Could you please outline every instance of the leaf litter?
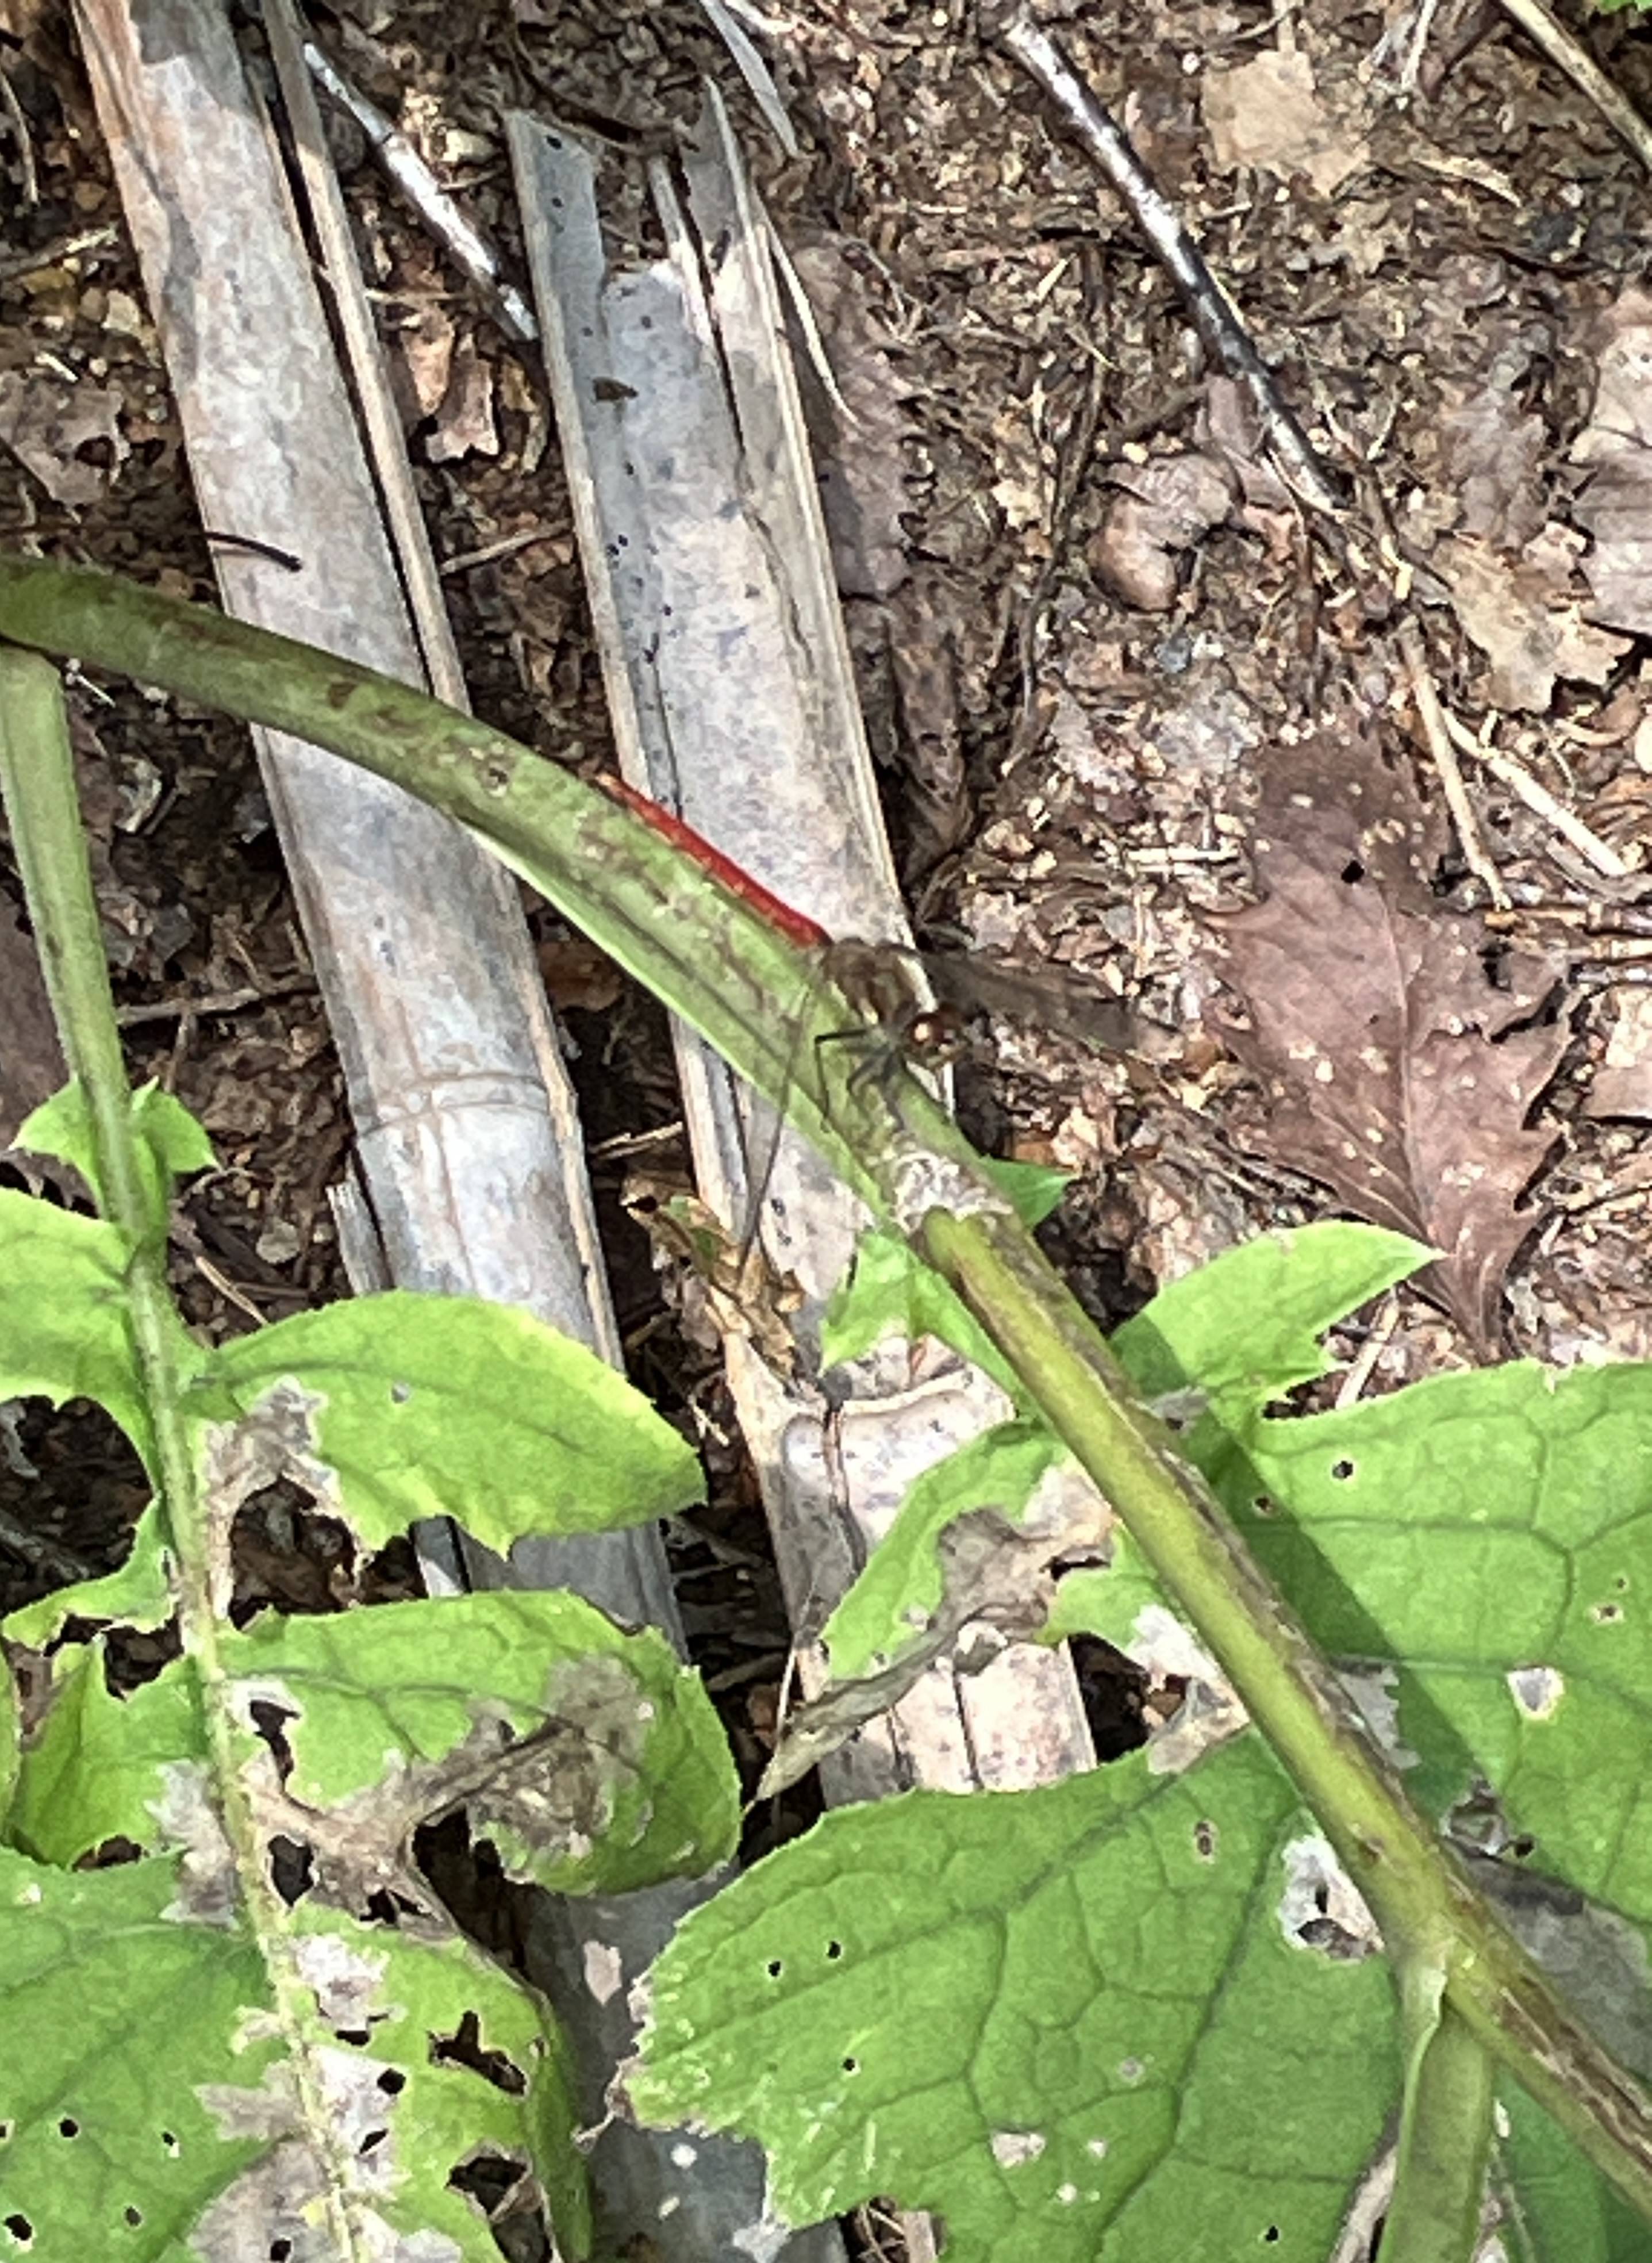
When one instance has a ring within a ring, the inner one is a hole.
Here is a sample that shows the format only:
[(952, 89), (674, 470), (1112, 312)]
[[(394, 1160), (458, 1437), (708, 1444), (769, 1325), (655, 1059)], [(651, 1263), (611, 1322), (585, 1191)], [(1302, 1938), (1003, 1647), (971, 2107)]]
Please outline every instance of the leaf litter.
[(1503, 949), (1479, 915), (1440, 907), (1427, 884), (1439, 846), (1439, 821), (1367, 730), (1280, 747), (1265, 772), (1254, 856), (1264, 902), (1219, 922), (1229, 980), (1247, 1008), (1248, 1023), (1230, 1023), (1229, 1042), (1264, 1086), (1260, 1141), (1277, 1160), (1328, 1184), (1358, 1216), (1413, 1235), (1442, 1253), (1429, 1283), (1483, 1356), (1500, 1348), (1500, 1291), (1509, 1262), (1540, 1216), (1519, 1201), (1557, 1138), (1555, 1127), (1527, 1124), (1571, 1038), (1567, 1023), (1540, 1019), (1561, 970), (1541, 955)]

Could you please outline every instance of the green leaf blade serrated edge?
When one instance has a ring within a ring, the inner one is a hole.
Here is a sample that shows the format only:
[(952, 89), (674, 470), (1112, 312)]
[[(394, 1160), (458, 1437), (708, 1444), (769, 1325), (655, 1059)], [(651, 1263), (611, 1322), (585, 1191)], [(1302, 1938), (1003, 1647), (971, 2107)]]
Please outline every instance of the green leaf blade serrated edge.
[(1553, 1373), (1526, 1363), (1432, 1378), (1389, 1398), (1294, 1422), (1257, 1420), (1222, 1483), (1237, 1522), (1324, 1648), (1390, 1672), (1414, 1796), (1435, 1814), (1469, 1797), (1482, 1779), (1503, 1803), (1510, 1832), (1536, 1840), (1527, 1863), (1646, 1924), (1652, 1923), (1652, 1794), (1643, 1773), (1652, 1699), (1652, 1365), (1638, 1363)]
[(674, 1875), (702, 1876), (730, 1857), (739, 1833), (739, 1784), (719, 1723), (700, 1681), (656, 1629), (624, 1633), (581, 1597), (554, 1590), (496, 1592), (319, 1617), (265, 1621), (223, 1645), (224, 1667), (242, 1686), (243, 1708), (256, 1699), (281, 1708), (292, 1766), (287, 1789), (308, 1806), (335, 1808), (372, 1797), (386, 1781), (409, 1792), (428, 1781), (433, 1812), (456, 1802), (441, 1792), (443, 1770), (468, 1757), (466, 1804), (474, 1833), (493, 1838), (510, 1874), (565, 1893), (619, 1892)]
[[(144, 2263), (164, 2256), (227, 2252), (230, 2231), (307, 2246), (303, 2211), (318, 2191), (319, 2163), (298, 2142), (296, 2106), (258, 1956), (239, 1927), (192, 1914), (183, 1866), (160, 1860), (69, 1874), (0, 1849), (0, 2224), (35, 2263), (76, 2263), (115, 2253)], [(457, 2256), (482, 2263), (498, 2252), (479, 2210), (448, 2183), (452, 2170), (482, 2152), (500, 2152), (538, 2172), (568, 2253), (583, 2253), (589, 2228), (565, 2049), (536, 2001), (464, 1941), (428, 1942), (299, 1905), (294, 1963), (314, 2006), (323, 2108), (349, 2133), (347, 2201), (358, 2223), (447, 2239)], [(259, 2181), (260, 2160), (284, 2140), (290, 2156), (277, 2184)]]
[(860, 1356), (891, 1334), (913, 1341), (928, 1334), (951, 1346), (991, 1376), (1014, 1401), (1021, 1396), (1013, 1370), (950, 1284), (898, 1236), (876, 1228), (861, 1238), (848, 1274), (832, 1296), (821, 1326), (821, 1363), (825, 1368)]
[(1041, 1423), (1016, 1422), (999, 1426), (963, 1446), (921, 1474), (908, 1489), (891, 1528), (822, 1630), (834, 1682), (850, 1680), (889, 1665), (927, 1630), (942, 1601), (944, 1580), (938, 1547), (943, 1531), (964, 1514), (988, 1506), (1015, 1524), (1049, 1470), (1069, 1458), (1064, 1444)]
[(0, 1398), (40, 1396), (58, 1406), (77, 1396), (94, 1399), (110, 1413), (147, 1462), (153, 1457), (127, 1312), (126, 1277), (130, 1246), (117, 1228), (11, 1189), (0, 1189)]
[(769, 2151), (773, 2198), (788, 2223), (816, 2222), (879, 2193), (943, 2216), (949, 2263), (1160, 2263), (1166, 2255), (1237, 2263), (1262, 2253), (1321, 2263), (1399, 2095), (1392, 1988), (1380, 1957), (1353, 1963), (1288, 1940), (1281, 1917), (1289, 1850), (1308, 1831), (1288, 1780), (1253, 1736), (1224, 1747), (1184, 1779), (1154, 1778), (1143, 1757), (1035, 1791), (961, 1797), (930, 1792), (833, 1815), (689, 1917), (657, 1966), (631, 2101), (646, 2121), (682, 2117), (756, 2137)]
[[(281, 1713), (288, 1796), (347, 1825), (354, 1807), (364, 1838), (384, 1837), (393, 1821), (403, 1837), (419, 1822), (463, 1804), (476, 1835), (493, 1839), (509, 1875), (566, 1894), (624, 1892), (670, 1876), (705, 1875), (730, 1858), (739, 1835), (739, 1787), (719, 1722), (698, 1678), (656, 1630), (624, 1633), (581, 1597), (555, 1591), (495, 1591), (318, 1616), (263, 1617), (220, 1645), (229, 1694), (250, 1739), (256, 1704)], [(7, 1835), (37, 1858), (67, 1867), (113, 1839), (155, 1854), (173, 1851), (189, 1812), (177, 1800), (178, 1772), (208, 1758), (195, 1677), (185, 1659), (120, 1698), (108, 1692), (100, 1644), (90, 1645), (56, 1688), (44, 1721), (23, 1754)]]
[(1138, 1388), (1151, 1400), (1194, 1384), (1212, 1399), (1256, 1406), (1327, 1370), (1319, 1336), (1364, 1304), (1429, 1263), (1435, 1254), (1404, 1235), (1371, 1226), (1331, 1221), (1292, 1231), (1269, 1233), (1223, 1253), (1206, 1265), (1164, 1288), (1109, 1340)]
[[(209, 1139), (201, 1124), (177, 1098), (152, 1081), (130, 1094), (130, 1108), (144, 1179), (147, 1234), (163, 1235), (167, 1227), (174, 1180), (212, 1167), (216, 1159)], [(78, 1081), (73, 1081), (32, 1112), (17, 1133), (16, 1145), (28, 1152), (50, 1155), (76, 1169), (104, 1208), (90, 1107)]]
[(6, 1833), (7, 1841), (43, 1862), (68, 1869), (111, 1840), (126, 1840), (146, 1852), (176, 1852), (179, 1834), (168, 1829), (169, 1789), (181, 1770), (205, 1775), (207, 1747), (195, 1674), (184, 1661), (177, 1661), (121, 1699), (107, 1688), (103, 1645), (94, 1640), (56, 1680), (47, 1716), (24, 1752)]
[(170, 1582), (170, 1558), (158, 1506), (153, 1500), (140, 1516), (126, 1559), (112, 1573), (60, 1588), (0, 1619), (0, 1628), (11, 1639), (40, 1649), (54, 1642), (69, 1617), (108, 1623), (142, 1631), (150, 1631), (168, 1621), (175, 1608)]
[(523, 1310), (472, 1299), (394, 1291), (306, 1312), (222, 1346), (210, 1356), (188, 1405), (191, 1420), (237, 1420), (278, 1387), (296, 1380), (311, 1406), (319, 1461), (337, 1473), (343, 1498), (334, 1512), (348, 1515), (367, 1545), (380, 1545), (420, 1517), (452, 1515), (479, 1540), (502, 1551), (528, 1532), (600, 1532), (675, 1513), (703, 1497), (703, 1480), (692, 1450), (605, 1361)]

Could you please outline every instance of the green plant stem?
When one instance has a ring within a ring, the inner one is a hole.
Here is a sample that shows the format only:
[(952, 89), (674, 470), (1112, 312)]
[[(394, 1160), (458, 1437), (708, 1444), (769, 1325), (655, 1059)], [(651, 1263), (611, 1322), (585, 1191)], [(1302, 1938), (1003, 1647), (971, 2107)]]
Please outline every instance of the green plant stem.
[(88, 1104), (101, 1213), (131, 1244), (126, 1286), (134, 1351), (149, 1421), (155, 1478), (176, 1568), (174, 1585), (184, 1649), (194, 1667), (220, 1815), (234, 1856), (246, 1919), (267, 1970), (310, 2136), (331, 2170), (324, 2180), (330, 2228), (340, 2258), (365, 2257), (343, 2199), (348, 2186), (338, 2122), (316, 2077), (305, 2010), (313, 2000), (295, 1967), (292, 1934), (271, 1878), (242, 1778), (213, 1592), (213, 1551), (209, 1511), (181, 1407), (192, 1347), (170, 1296), (164, 1217), (158, 1226), (136, 1132), (78, 805), (72, 752), (58, 670), (36, 654), (0, 645), (0, 781), (31, 921), (65, 1057)]
[[(1646, 2217), (1652, 2222), (1652, 2100), (1574, 2018), (1464, 1876), (1366, 1734), (1353, 1702), (1266, 1580), (1200, 1473), (1181, 1459), (1174, 1438), (1132, 1394), (1115, 1358), (1026, 1233), (999, 1217), (933, 1211), (923, 1223), (921, 1243), (1012, 1363), (1028, 1393), (1112, 1503), (1136, 1545), (1229, 1677), (1252, 1717), (1298, 1786), (1376, 1918), (1405, 1994), (1413, 1966), (1443, 1974), (1444, 2004), (1475, 2045), (1507, 2068)], [(1466, 2058), (1449, 2060), (1460, 2079)]]
[[(963, 1137), (909, 1076), (885, 1092), (854, 1081), (845, 1046), (793, 1045), (793, 1009), (813, 1000), (813, 1029), (841, 1028), (853, 1011), (805, 955), (631, 813), (508, 739), (367, 670), (101, 575), (0, 559), (0, 636), (117, 670), (308, 740), (407, 787), (465, 823), (714, 1045), (954, 1281), (1014, 1366), (1029, 1394), (1104, 1491), (1295, 1781), (1379, 1920), (1402, 1984), (1415, 1963), (1443, 1973), (1445, 1999), (1471, 2036), (1519, 2080), (1648, 2221), (1652, 2221), (1652, 2101), (1578, 2024), (1467, 1881), (1367, 1739), (1350, 1700), (1253, 1562), (1200, 1475), (1182, 1462), (1171, 1435), (1136, 1399), (1107, 1348), (985, 1179)], [(784, 1089), (794, 1059), (813, 1072), (802, 1094)]]
[(1494, 2086), (1491, 2057), (1449, 2004), (1441, 2004), (1438, 1989), (1445, 1976), (1413, 1969), (1411, 1995), (1426, 1994), (1427, 2002), (1408, 2006), (1408, 2028), (1415, 2031), (1408, 2055), (1396, 2182), (1381, 2236), (1382, 2263), (1452, 2263), (1475, 2253), (1478, 2241), (1492, 2136)]
[[(359, 665), (105, 575), (0, 557), (0, 637), (153, 684), (332, 751), (419, 797), (466, 827), (706, 1038), (737, 1071), (772, 1100), (790, 1088), (786, 1112), (851, 1186), (875, 1206), (880, 1197), (862, 1151), (889, 1139), (892, 1111), (876, 1080), (854, 1081), (853, 1047), (804, 1041), (853, 1025), (859, 1017), (809, 955), (622, 805), (500, 732)], [(899, 1093), (900, 1122), (927, 1146), (972, 1168), (973, 1151), (914, 1080)]]

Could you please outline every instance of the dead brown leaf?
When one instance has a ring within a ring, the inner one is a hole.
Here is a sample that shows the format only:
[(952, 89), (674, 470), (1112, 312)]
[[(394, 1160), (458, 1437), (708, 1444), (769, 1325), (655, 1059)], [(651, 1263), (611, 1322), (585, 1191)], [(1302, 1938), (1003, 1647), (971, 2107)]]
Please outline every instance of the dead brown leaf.
[(1406, 772), (1388, 763), (1373, 738), (1358, 732), (1280, 749), (1266, 776), (1257, 825), (1256, 868), (1266, 900), (1221, 923), (1228, 951), (1227, 978), (1248, 1007), (1249, 1028), (1229, 1026), (1232, 1048), (1262, 1081), (1266, 1096), (1266, 1144), (1281, 1161), (1327, 1183), (1357, 1215), (1411, 1234), (1443, 1253), (1432, 1285), (1480, 1351), (1496, 1352), (1503, 1276), (1537, 1216), (1515, 1206), (1553, 1144), (1553, 1130), (1526, 1127), (1526, 1117), (1555, 1072), (1570, 1034), (1564, 1024), (1524, 1028), (1553, 989), (1556, 971), (1546, 961), (1511, 952), (1490, 978), (1490, 938), (1479, 918), (1439, 909), (1426, 886), (1439, 835)]
[(1369, 163), (1368, 146), (1353, 125), (1336, 117), (1320, 98), (1308, 54), (1297, 49), (1269, 52), (1233, 69), (1210, 65), (1202, 75), (1202, 109), (1216, 164), (1223, 170), (1256, 166), (1284, 177), (1304, 173), (1320, 195), (1328, 197)]
[(1542, 478), (1547, 437), (1542, 417), (1523, 408), (1511, 387), (1532, 358), (1519, 349), (1508, 357), (1510, 367), (1496, 362), (1482, 385), (1460, 395), (1439, 419), (1441, 471), (1459, 494), (1461, 531), (1503, 553), (1517, 553), (1541, 531), (1546, 517)]
[(1451, 590), (1453, 606), (1465, 632), (1491, 663), (1484, 694), (1491, 705), (1504, 711), (1547, 712), (1557, 678), (1603, 685), (1629, 646), (1628, 640), (1585, 624), (1572, 575), (1582, 538), (1551, 522), (1511, 560), (1500, 557), (1484, 543), (1464, 538), (1444, 544), (1434, 560)]
[[(103, 496), (131, 449), (119, 426), (122, 395), (83, 379), (70, 385), (44, 372), (0, 372), (0, 437), (56, 502), (77, 508), (93, 504)], [(95, 447), (96, 458), (82, 452)]]
[(1095, 572), (1123, 601), (1151, 611), (1165, 611), (1173, 604), (1179, 582), (1179, 554), (1226, 518), (1234, 502), (1237, 483), (1224, 464), (1209, 455), (1190, 452), (1154, 457), (1142, 466), (1118, 466), (1109, 476), (1120, 493), (1110, 505), (1104, 525), (1091, 546), (1090, 560)]
[(1593, 618), (1635, 634), (1652, 634), (1652, 294), (1632, 287), (1620, 297), (1608, 316), (1608, 336), (1598, 359), (1596, 395), (1589, 422), (1572, 448), (1572, 460), (1596, 467), (1574, 509), (1574, 516), (1594, 536), (1594, 547), (1583, 563), (1594, 594)]
[(430, 462), (452, 462), (473, 453), (496, 458), (501, 449), (494, 414), (492, 368), (469, 337), (460, 342), (453, 352), (449, 382), (425, 450)]

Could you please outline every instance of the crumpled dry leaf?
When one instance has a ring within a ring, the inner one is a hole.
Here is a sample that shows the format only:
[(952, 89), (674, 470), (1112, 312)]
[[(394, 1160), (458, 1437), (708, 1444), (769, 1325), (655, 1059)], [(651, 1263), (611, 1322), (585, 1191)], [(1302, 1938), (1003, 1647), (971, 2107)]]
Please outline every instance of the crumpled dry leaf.
[(1253, 165), (1284, 177), (1305, 173), (1319, 195), (1330, 197), (1342, 183), (1367, 166), (1370, 154), (1363, 136), (1327, 109), (1318, 95), (1309, 59), (1302, 50), (1270, 51), (1237, 68), (1207, 67), (1202, 82), (1202, 111), (1216, 165), (1226, 170)]
[(1179, 589), (1179, 554), (1227, 517), (1235, 498), (1236, 482), (1224, 464), (1211, 455), (1188, 452), (1152, 457), (1144, 466), (1119, 466), (1109, 474), (1112, 485), (1122, 491), (1110, 505), (1102, 527), (1090, 546), (1090, 562), (1100, 578), (1127, 603), (1151, 611), (1167, 611)]
[(1441, 473), (1459, 495), (1461, 531), (1503, 553), (1518, 553), (1543, 530), (1546, 517), (1542, 475), (1548, 437), (1541, 417), (1522, 408), (1512, 388), (1531, 362), (1531, 354), (1519, 343), (1495, 359), (1482, 385), (1457, 396), (1438, 418)]
[(457, 336), (456, 325), (440, 305), (429, 301), (420, 307), (413, 319), (402, 326), (397, 336), (408, 383), (420, 419), (436, 414), (448, 391)]
[(1515, 1206), (1555, 1141), (1552, 1129), (1526, 1129), (1526, 1118), (1555, 1071), (1570, 1034), (1564, 1023), (1521, 1029), (1552, 992), (1557, 970), (1547, 961), (1511, 952), (1495, 985), (1487, 969), (1491, 940), (1480, 918), (1439, 909), (1427, 887), (1439, 834), (1406, 773), (1389, 766), (1368, 734), (1348, 732), (1279, 749), (1266, 776), (1257, 823), (1256, 868), (1266, 900), (1220, 923), (1228, 948), (1227, 980), (1247, 1003), (1250, 1028), (1227, 1027), (1233, 1050), (1262, 1080), (1267, 1098), (1265, 1144), (1283, 1162), (1327, 1183), (1357, 1215), (1411, 1234), (1442, 1251), (1442, 1262), (1425, 1277), (1482, 1353), (1497, 1350), (1502, 1277), (1537, 1215)]
[(1652, 1120), (1652, 992), (1641, 988), (1627, 988), (1619, 994), (1617, 1017), (1608, 1035), (1605, 1054), (1583, 1105), (1583, 1113), (1591, 1118)]
[(473, 453), (495, 458), (500, 452), (500, 441), (494, 416), (492, 365), (479, 353), (473, 340), (466, 337), (455, 348), (450, 380), (425, 450), (431, 462), (451, 461)]
[[(44, 372), (0, 371), (0, 437), (56, 502), (76, 508), (94, 504), (104, 495), (131, 450), (118, 421), (123, 403), (119, 392), (83, 380), (71, 386)], [(80, 452), (97, 443), (107, 454), (105, 461), (89, 460)]]
[(1300, 507), (1266, 454), (1267, 439), (1260, 413), (1248, 389), (1237, 380), (1216, 372), (1208, 379), (1195, 424), (1195, 437), (1201, 449), (1225, 462), (1237, 483), (1239, 499), (1232, 514), (1236, 523), (1262, 537), (1274, 562), (1288, 560), (1299, 545), (1301, 528)]
[(1583, 563), (1594, 594), (1592, 618), (1636, 634), (1652, 634), (1652, 293), (1633, 287), (1623, 293), (1607, 316), (1608, 335), (1598, 360), (1596, 394), (1589, 423), (1572, 446), (1572, 461), (1597, 467), (1572, 510), (1594, 538), (1594, 546)]
[(869, 296), (863, 278), (834, 238), (794, 249), (792, 258), (825, 343), (841, 406), (830, 401), (803, 356), (798, 358), (805, 408), (815, 445), (820, 495), (840, 591), (844, 596), (888, 597), (905, 581), (909, 565), (903, 513), (909, 508), (907, 445), (913, 428), (905, 384), (887, 349), (887, 332)]
[(1628, 640), (1587, 625), (1573, 588), (1573, 568), (1583, 541), (1573, 531), (1551, 522), (1511, 560), (1503, 559), (1483, 543), (1464, 537), (1442, 545), (1433, 561), (1450, 589), (1454, 608), (1465, 632), (1492, 663), (1484, 692), (1490, 705), (1504, 711), (1546, 712), (1557, 677), (1603, 685), (1630, 646)]

